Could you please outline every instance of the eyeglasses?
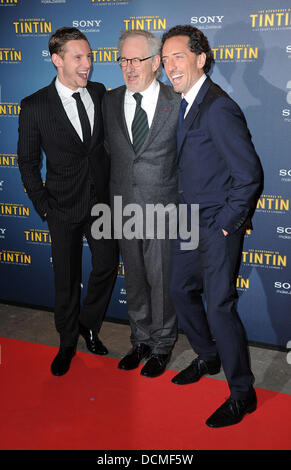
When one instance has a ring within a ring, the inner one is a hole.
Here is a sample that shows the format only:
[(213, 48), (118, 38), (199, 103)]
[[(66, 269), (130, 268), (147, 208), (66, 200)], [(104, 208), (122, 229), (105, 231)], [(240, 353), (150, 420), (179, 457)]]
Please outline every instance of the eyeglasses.
[(151, 58), (154, 57), (153, 55), (142, 59), (138, 58), (126, 59), (128, 58), (119, 57), (117, 60), (118, 64), (123, 68), (127, 67), (128, 63), (129, 63), (135, 67), (137, 67), (141, 65), (141, 61), (142, 62)]

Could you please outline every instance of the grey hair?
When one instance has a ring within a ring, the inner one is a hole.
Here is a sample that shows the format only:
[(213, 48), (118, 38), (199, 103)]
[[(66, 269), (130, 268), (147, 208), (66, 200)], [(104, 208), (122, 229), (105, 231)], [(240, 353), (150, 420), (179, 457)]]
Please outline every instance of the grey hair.
[[(118, 41), (118, 45), (117, 46), (120, 52), (120, 53), (125, 40), (128, 38), (133, 38), (139, 36), (144, 37), (147, 41), (149, 49), (149, 55), (153, 56), (158, 55), (160, 56), (161, 44), (161, 39), (150, 32), (143, 30), (132, 29), (134, 30), (122, 31)], [(162, 69), (161, 64), (155, 72), (155, 78), (159, 78), (162, 73)]]

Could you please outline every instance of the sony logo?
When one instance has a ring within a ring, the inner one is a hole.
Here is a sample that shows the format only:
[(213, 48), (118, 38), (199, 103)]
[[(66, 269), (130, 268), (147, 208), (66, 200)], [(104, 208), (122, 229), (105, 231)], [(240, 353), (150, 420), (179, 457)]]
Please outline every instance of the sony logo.
[(280, 169), (279, 171), (279, 175), (282, 176), (291, 176), (291, 169), (287, 170), (288, 169)]
[(291, 227), (277, 227), (277, 233), (281, 233), (282, 235), (282, 233), (291, 234)]
[(201, 24), (207, 24), (211, 23), (213, 24), (217, 23), (221, 23), (224, 16), (202, 16), (198, 17), (194, 16), (196, 17), (191, 17), (191, 23), (194, 24), (200, 23)]
[(73, 26), (78, 28), (79, 27), (85, 28), (90, 27), (99, 27), (102, 20), (73, 20), (72, 24)]
[(282, 288), (287, 290), (291, 289), (291, 284), (289, 282), (285, 282), (275, 281), (274, 283), (274, 287), (279, 289)]

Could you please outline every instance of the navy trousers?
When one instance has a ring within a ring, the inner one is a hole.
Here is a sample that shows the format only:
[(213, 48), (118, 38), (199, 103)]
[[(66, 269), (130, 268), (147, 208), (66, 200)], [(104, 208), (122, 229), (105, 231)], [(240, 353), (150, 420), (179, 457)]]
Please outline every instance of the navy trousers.
[[(250, 368), (248, 353), (244, 329), (237, 312), (236, 305), (237, 301), (236, 280), (242, 247), (243, 233), (242, 229), (225, 237), (221, 230), (216, 228), (200, 227), (198, 249), (185, 251), (180, 249), (180, 239), (174, 240), (172, 244), (172, 269), (170, 291), (179, 321), (192, 347), (201, 359), (208, 360), (219, 356), (230, 388), (232, 398), (237, 400), (246, 398), (252, 388), (254, 378)], [(203, 303), (202, 292), (205, 298)]]

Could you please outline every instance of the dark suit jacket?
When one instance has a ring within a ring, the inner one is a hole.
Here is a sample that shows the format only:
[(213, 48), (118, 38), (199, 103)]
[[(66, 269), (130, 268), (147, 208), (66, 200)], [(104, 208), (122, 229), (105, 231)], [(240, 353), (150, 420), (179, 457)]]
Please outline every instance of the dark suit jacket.
[(222, 89), (207, 78), (200, 89), (196, 98), (178, 134), (179, 190), (182, 197), (187, 203), (200, 204), (200, 217), (202, 224), (209, 226), (226, 230), (230, 233), (234, 232), (247, 222), (251, 208), (260, 187), (262, 175), (261, 165), (251, 140), (244, 115), (239, 107)]
[[(19, 121), (18, 162), (24, 186), (37, 211), (42, 218), (45, 213), (57, 219), (64, 221), (79, 222), (88, 212), (90, 201), (90, 183), (94, 185), (98, 202), (108, 202), (109, 161), (103, 143), (104, 136), (101, 109), (101, 101), (105, 91), (104, 85), (96, 82), (88, 82), (87, 87), (95, 107), (93, 132), (89, 151), (84, 145), (68, 118), (56, 89), (55, 78), (51, 84), (22, 100)], [(41, 163), (41, 148), (46, 156), (46, 178), (44, 187), (40, 170)]]

